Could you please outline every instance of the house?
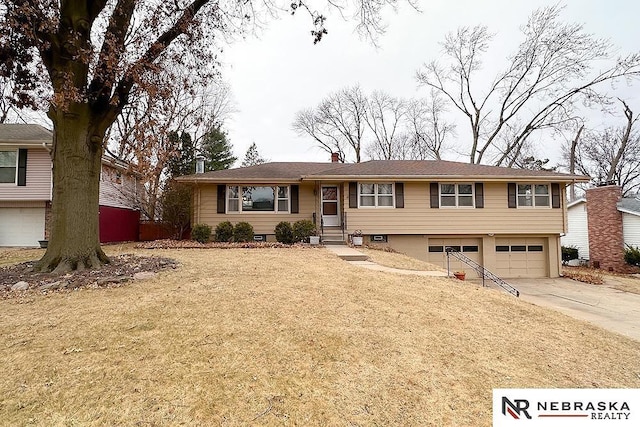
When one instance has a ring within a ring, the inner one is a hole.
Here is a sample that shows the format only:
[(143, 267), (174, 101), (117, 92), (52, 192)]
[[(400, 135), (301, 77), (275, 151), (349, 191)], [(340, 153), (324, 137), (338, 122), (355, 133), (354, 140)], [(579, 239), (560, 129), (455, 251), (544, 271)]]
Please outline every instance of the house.
[[(321, 231), (323, 240), (333, 239), (348, 240), (355, 230), (361, 230), (367, 243), (382, 244), (416, 258), (444, 266), (447, 262), (445, 248), (453, 247), (498, 275), (504, 277), (557, 277), (560, 272), (560, 235), (566, 232), (564, 188), (571, 183), (588, 181), (588, 177), (550, 172), (515, 169), (442, 161), (413, 161), (391, 160), (351, 164), (327, 163), (274, 162), (249, 167), (209, 172), (182, 177), (177, 180), (193, 185), (193, 224), (204, 223), (214, 226), (224, 221), (251, 223), (260, 239), (274, 240), (274, 226), (281, 221), (313, 220)], [(451, 269), (465, 268), (456, 261), (451, 260)]]
[[(41, 126), (32, 124), (0, 124), (0, 246), (38, 246), (38, 241), (48, 239), (52, 192), (52, 164), (50, 156), (50, 149), (52, 142), (52, 132)], [(142, 194), (139, 179), (129, 171), (127, 164), (109, 156), (103, 156), (100, 187), (100, 238), (102, 243), (116, 241), (137, 240), (139, 212), (136, 208), (139, 201), (138, 194)]]
[(623, 198), (621, 188), (615, 185), (605, 185), (585, 191), (587, 196), (568, 203), (567, 214), (568, 229), (566, 235), (562, 236), (561, 241), (562, 246), (572, 246), (577, 248), (581, 259), (590, 260), (592, 265), (615, 271), (625, 271), (623, 257), (624, 247), (629, 246), (640, 247), (640, 200), (635, 197), (627, 197)]

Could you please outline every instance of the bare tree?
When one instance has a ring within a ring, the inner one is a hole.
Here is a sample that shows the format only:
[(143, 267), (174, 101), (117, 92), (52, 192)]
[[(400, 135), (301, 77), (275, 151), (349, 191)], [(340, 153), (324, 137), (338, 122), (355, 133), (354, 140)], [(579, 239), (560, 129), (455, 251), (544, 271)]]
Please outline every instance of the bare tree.
[(410, 100), (407, 104), (406, 117), (406, 121), (407, 131), (410, 135), (411, 159), (423, 160), (430, 159), (441, 160), (444, 153), (450, 149), (446, 144), (448, 140), (455, 132), (455, 125), (445, 119), (444, 115), (447, 111), (446, 105), (445, 101), (439, 93), (432, 91), (430, 98)]
[(591, 176), (594, 184), (612, 182), (621, 187), (624, 195), (635, 194), (640, 188), (640, 133), (636, 128), (640, 116), (632, 111), (625, 101), (621, 100), (626, 123), (619, 127), (609, 127), (601, 131), (584, 129), (580, 127), (574, 139), (563, 147), (563, 154), (569, 167), (580, 173)]
[[(622, 77), (636, 77), (640, 75), (640, 54), (636, 53), (611, 61), (612, 46), (609, 42), (585, 33), (582, 25), (560, 22), (561, 7), (557, 5), (536, 10), (522, 29), (524, 40), (514, 54), (510, 56), (507, 68), (498, 74), (487, 87), (480, 87), (478, 75), (482, 68), (482, 58), (488, 49), (493, 37), (486, 26), (464, 27), (446, 37), (443, 46), (448, 62), (444, 65), (434, 61), (427, 64), (416, 75), (421, 84), (440, 92), (466, 119), (470, 129), (468, 155), (470, 163), (481, 163), (491, 156), (493, 165), (513, 166), (532, 133), (565, 125), (574, 119), (574, 108), (578, 102), (603, 101), (603, 97), (594, 91), (603, 83), (610, 82)], [(603, 61), (614, 63), (610, 67), (596, 69)], [(512, 137), (500, 139), (509, 127)], [(508, 143), (497, 148), (500, 141)]]
[(372, 158), (381, 160), (402, 159), (410, 158), (411, 154), (410, 137), (404, 126), (406, 122), (408, 104), (406, 100), (392, 96), (386, 93), (379, 91), (375, 91), (371, 96), (367, 104), (366, 122), (374, 137), (373, 141), (368, 150), (368, 152)]
[(171, 2), (131, 0), (60, 1), (56, 0), (0, 0), (0, 75), (12, 79), (19, 104), (34, 104), (40, 89), (47, 95), (49, 117), (53, 123), (54, 137), (52, 150), (53, 184), (51, 235), (47, 251), (35, 266), (36, 270), (61, 272), (86, 268), (96, 268), (109, 261), (99, 244), (98, 217), (99, 171), (107, 131), (129, 103), (132, 91), (137, 88), (152, 94), (156, 89), (153, 76), (171, 71), (171, 64), (186, 67), (195, 75), (202, 77), (213, 76), (220, 39), (231, 33), (241, 31), (258, 16), (283, 11), (308, 10), (313, 24), (312, 38), (318, 42), (325, 33), (325, 16), (317, 11), (321, 6), (359, 11), (360, 28), (364, 31), (379, 24), (378, 16), (385, 5), (395, 4), (396, 0), (317, 1), (281, 2), (178, 0)]
[(295, 117), (292, 127), (300, 135), (310, 136), (321, 149), (329, 153), (338, 153), (339, 161), (344, 162), (352, 156), (356, 162), (360, 162), (366, 126), (366, 116), (367, 100), (358, 85), (353, 87), (346, 88), (330, 95), (326, 98), (314, 109), (305, 109), (298, 112)]
[[(152, 219), (158, 217), (158, 201), (164, 182), (167, 177), (167, 169), (180, 153), (181, 148), (180, 139), (173, 137), (177, 132), (185, 132), (195, 136), (199, 143), (208, 123), (223, 123), (233, 111), (233, 104), (229, 87), (225, 83), (217, 81), (205, 81), (191, 82), (189, 76), (182, 76), (183, 83), (171, 86), (162, 81), (155, 85), (159, 91), (152, 94), (141, 91), (133, 91), (130, 102), (110, 129), (107, 137), (109, 141), (108, 151), (117, 158), (129, 162), (133, 172), (140, 176), (144, 184), (145, 197), (140, 198), (139, 208), (145, 217)], [(177, 79), (178, 72), (167, 75), (161, 75), (157, 77)]]

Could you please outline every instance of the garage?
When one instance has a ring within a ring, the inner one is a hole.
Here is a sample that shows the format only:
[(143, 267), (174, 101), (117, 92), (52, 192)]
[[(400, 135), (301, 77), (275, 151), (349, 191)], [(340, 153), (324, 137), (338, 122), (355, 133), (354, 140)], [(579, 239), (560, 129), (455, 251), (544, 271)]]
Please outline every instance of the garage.
[(0, 246), (36, 247), (39, 246), (38, 240), (44, 240), (45, 220), (45, 208), (23, 207), (11, 207), (9, 208), (0, 208)]
[(547, 239), (543, 238), (501, 238), (496, 240), (496, 274), (501, 277), (512, 278), (525, 278), (548, 277), (547, 258)]
[[(447, 258), (445, 248), (450, 247), (462, 253), (477, 263), (481, 265), (481, 248), (482, 240), (475, 238), (442, 239), (434, 238), (429, 238), (428, 243), (428, 262), (440, 266), (447, 270)], [(477, 277), (474, 271), (469, 266), (452, 257), (450, 259), (450, 268), (451, 272), (460, 271), (465, 271), (468, 277)]]

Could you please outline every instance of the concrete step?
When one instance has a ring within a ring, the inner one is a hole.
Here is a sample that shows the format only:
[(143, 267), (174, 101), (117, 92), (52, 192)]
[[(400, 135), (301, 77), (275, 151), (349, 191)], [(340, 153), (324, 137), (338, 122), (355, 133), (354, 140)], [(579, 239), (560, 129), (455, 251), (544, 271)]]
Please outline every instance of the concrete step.
[(334, 245), (328, 246), (328, 249), (335, 253), (338, 257), (346, 261), (365, 261), (369, 258), (364, 254), (343, 244), (341, 245)]
[(325, 245), (345, 245), (345, 241), (341, 239), (337, 240), (329, 239), (324, 239), (323, 237), (322, 242)]

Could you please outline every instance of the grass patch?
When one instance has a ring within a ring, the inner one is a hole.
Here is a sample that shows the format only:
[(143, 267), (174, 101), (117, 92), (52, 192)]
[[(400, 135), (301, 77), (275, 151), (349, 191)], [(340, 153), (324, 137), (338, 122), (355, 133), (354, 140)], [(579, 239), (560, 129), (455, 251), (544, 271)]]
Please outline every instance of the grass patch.
[[(343, 262), (325, 250), (277, 249), (135, 250), (137, 254), (151, 254), (178, 259), (182, 267), (121, 288), (100, 289), (0, 301), (0, 359), (0, 419), (7, 425), (284, 425), (458, 425), (491, 426), (491, 389), (526, 387), (640, 387), (640, 343), (500, 293), (444, 278), (399, 276), (362, 269)], [(109, 254), (123, 249), (106, 247)]]
[(372, 262), (388, 267), (402, 269), (422, 271), (444, 271), (443, 269), (436, 265), (410, 257), (401, 253), (387, 251), (376, 249), (362, 247), (357, 249), (367, 255)]
[(613, 286), (614, 288), (622, 291), (631, 293), (640, 294), (640, 278), (632, 276), (616, 276), (608, 279), (607, 282)]

